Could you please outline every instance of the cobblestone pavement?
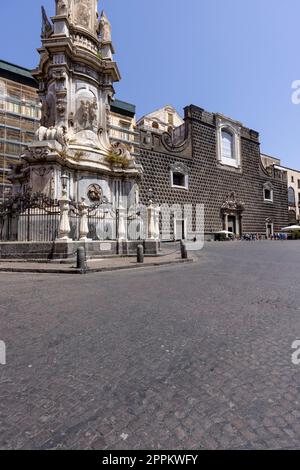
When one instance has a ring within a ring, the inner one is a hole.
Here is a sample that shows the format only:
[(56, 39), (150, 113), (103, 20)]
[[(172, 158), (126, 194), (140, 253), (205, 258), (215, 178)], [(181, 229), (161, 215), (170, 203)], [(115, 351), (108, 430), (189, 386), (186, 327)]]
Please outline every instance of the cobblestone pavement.
[(232, 242), (207, 244), (197, 263), (151, 269), (91, 275), (87, 277), (7, 273), (0, 273), (0, 338), (7, 343), (7, 366), (0, 366), (0, 448), (53, 449), (59, 448), (98, 449), (205, 449), (300, 448), (300, 368), (291, 363), (291, 343), (300, 337), (300, 311), (299, 276), (300, 242)]

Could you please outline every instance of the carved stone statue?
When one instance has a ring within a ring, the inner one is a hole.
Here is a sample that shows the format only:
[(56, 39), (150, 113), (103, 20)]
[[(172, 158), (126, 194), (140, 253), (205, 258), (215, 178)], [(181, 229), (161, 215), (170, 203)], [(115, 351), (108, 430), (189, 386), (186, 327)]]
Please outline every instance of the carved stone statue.
[(67, 14), (69, 4), (69, 0), (56, 0), (56, 14), (59, 15), (63, 15)]
[(111, 25), (104, 11), (102, 11), (102, 12), (99, 25), (100, 37), (101, 42), (104, 43), (111, 42), (112, 39), (111, 34)]
[(98, 107), (96, 99), (96, 97), (93, 102), (89, 104), (89, 120), (92, 128), (96, 127), (97, 129), (97, 113)]
[(80, 125), (83, 129), (86, 129), (88, 127), (89, 113), (89, 102), (87, 101), (83, 101), (82, 99), (81, 104), (79, 110), (78, 121)]

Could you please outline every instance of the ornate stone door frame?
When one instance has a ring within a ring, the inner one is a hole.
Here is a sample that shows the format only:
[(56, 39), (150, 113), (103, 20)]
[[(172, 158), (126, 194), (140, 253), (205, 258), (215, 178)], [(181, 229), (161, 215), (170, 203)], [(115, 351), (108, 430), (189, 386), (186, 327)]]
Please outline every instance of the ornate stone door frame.
[(228, 220), (230, 216), (235, 217), (236, 223), (235, 222), (236, 227), (236, 231), (235, 235), (239, 238), (242, 234), (242, 214), (244, 210), (244, 203), (238, 200), (237, 199), (235, 191), (228, 194), (228, 195), (221, 208), (221, 214), (223, 222), (223, 229), (227, 231), (229, 227), (228, 224)]
[(266, 219), (266, 238), (268, 239), (269, 237), (274, 235), (274, 223), (272, 219)]

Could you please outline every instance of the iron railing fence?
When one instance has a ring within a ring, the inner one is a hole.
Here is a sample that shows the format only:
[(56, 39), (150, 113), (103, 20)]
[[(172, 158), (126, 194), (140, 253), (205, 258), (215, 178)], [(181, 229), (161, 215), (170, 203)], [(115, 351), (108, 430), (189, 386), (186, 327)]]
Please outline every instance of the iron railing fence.
[[(42, 193), (27, 193), (23, 195), (18, 195), (0, 205), (0, 242), (10, 241), (25, 242), (52, 242), (59, 238), (60, 232), (61, 207), (59, 201), (50, 199)], [(75, 241), (80, 240), (82, 236), (81, 229), (82, 222), (84, 217), (87, 224), (87, 239), (98, 241), (105, 241), (121, 239), (132, 241), (147, 239), (149, 225), (147, 207), (136, 205), (129, 208), (116, 208), (106, 201), (88, 206), (70, 201), (69, 205), (68, 216), (70, 227), (69, 238)]]
[(9, 200), (4, 202), (0, 207), (0, 241), (14, 241), (25, 242), (33, 241), (37, 242), (52, 241), (56, 239), (58, 235), (60, 212), (59, 202), (51, 199), (40, 193), (29, 193), (14, 197)]

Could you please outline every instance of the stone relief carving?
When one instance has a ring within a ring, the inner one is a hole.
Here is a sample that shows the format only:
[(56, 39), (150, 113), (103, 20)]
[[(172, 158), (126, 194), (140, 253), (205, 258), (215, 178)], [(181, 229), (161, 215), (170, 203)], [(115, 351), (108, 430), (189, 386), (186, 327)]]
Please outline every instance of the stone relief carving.
[(98, 106), (96, 98), (92, 102), (88, 100), (81, 100), (79, 108), (77, 112), (77, 122), (79, 129), (84, 130), (90, 130), (97, 131), (98, 118), (97, 117)]
[(101, 202), (103, 193), (101, 187), (97, 184), (93, 184), (88, 187), (87, 195), (89, 200), (94, 203)]
[(53, 70), (51, 74), (51, 78), (55, 80), (55, 89), (58, 91), (63, 91), (65, 90), (66, 72), (62, 69), (55, 69), (57, 70)]
[(67, 104), (66, 100), (62, 99), (58, 99), (57, 102), (56, 108), (58, 116), (61, 118), (64, 118), (65, 116), (66, 108)]
[(180, 162), (176, 162), (175, 164), (171, 165), (170, 166), (171, 171), (180, 173), (186, 175), (190, 174), (189, 173), (189, 168), (184, 164)]
[(76, 25), (82, 26), (86, 28), (90, 27), (91, 14), (92, 10), (92, 1), (90, 0), (75, 0), (75, 14), (74, 18)]
[(235, 192), (233, 191), (228, 194), (226, 199), (222, 205), (221, 209), (223, 210), (221, 211), (243, 211), (245, 208), (245, 204), (241, 201), (237, 199), (237, 196)]
[(25, 156), (27, 156), (35, 160), (46, 160), (50, 152), (49, 153), (49, 149), (42, 147), (35, 147), (31, 148), (28, 148), (26, 152), (25, 151)]

